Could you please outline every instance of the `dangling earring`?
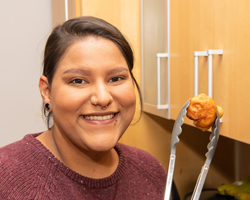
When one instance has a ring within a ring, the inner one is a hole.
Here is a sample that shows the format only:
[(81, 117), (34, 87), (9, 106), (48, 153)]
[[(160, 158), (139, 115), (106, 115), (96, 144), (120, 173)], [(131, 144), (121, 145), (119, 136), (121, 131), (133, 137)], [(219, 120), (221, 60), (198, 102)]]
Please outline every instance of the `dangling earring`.
[(47, 102), (44, 106), (44, 113), (45, 117), (49, 117), (51, 110), (50, 104), (48, 103)]
[(48, 103), (46, 103), (45, 106), (46, 111), (49, 112), (50, 112), (50, 104)]

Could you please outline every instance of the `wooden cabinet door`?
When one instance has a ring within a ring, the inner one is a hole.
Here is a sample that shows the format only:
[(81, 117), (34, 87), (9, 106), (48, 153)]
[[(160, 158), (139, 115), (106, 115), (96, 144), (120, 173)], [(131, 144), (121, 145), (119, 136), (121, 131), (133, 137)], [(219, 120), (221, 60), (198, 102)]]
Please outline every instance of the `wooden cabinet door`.
[[(250, 84), (250, 57), (249, 53), (250, 45), (250, 1), (246, 0), (239, 1), (235, 0), (222, 0), (218, 1), (214, 0), (207, 1), (203, 0), (191, 0), (187, 1), (173, 0), (170, 5), (171, 13), (170, 43), (171, 61), (171, 117), (175, 120), (182, 106), (188, 99), (194, 95), (194, 62), (193, 51), (206, 51), (210, 49), (223, 49), (223, 56), (213, 55), (213, 98), (217, 105), (223, 106), (224, 112), (223, 122), (220, 127), (220, 134), (246, 143), (250, 143), (250, 137), (248, 129), (250, 114), (248, 85)], [(208, 60), (206, 56), (199, 58), (199, 93), (207, 93)], [(185, 119), (189, 125), (193, 122)]]
[(169, 16), (168, 14), (169, 0), (141, 0), (141, 9), (142, 15), (141, 20), (142, 28), (141, 26), (142, 48), (142, 78), (143, 110), (146, 112), (165, 118), (170, 119), (171, 114), (169, 110), (170, 104), (170, 89), (169, 91), (170, 84), (169, 80), (170, 76), (169, 63), (170, 62), (169, 57), (169, 27), (168, 22)]

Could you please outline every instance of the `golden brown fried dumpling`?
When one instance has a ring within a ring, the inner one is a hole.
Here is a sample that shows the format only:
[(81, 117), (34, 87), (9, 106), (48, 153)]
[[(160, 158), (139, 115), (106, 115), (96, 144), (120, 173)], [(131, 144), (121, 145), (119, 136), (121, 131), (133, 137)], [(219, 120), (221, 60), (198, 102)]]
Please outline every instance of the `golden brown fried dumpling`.
[(218, 109), (212, 98), (204, 94), (200, 94), (196, 96), (192, 98), (191, 98), (189, 107), (187, 109), (187, 113), (186, 115), (189, 119), (194, 120), (194, 125), (198, 128), (204, 131), (208, 130), (214, 123), (216, 116), (217, 108), (220, 116), (221, 118), (223, 114), (223, 112), (222, 108), (218, 106)]

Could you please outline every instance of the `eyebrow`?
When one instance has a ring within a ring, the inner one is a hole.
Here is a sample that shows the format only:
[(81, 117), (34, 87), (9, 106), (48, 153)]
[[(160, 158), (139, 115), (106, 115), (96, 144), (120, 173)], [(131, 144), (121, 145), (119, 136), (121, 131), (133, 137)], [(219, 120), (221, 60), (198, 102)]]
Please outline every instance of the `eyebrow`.
[[(85, 75), (89, 76), (93, 74), (92, 73), (90, 70), (84, 69), (73, 68), (69, 69), (64, 72), (63, 73), (63, 74), (72, 73)], [(123, 67), (116, 67), (116, 68), (108, 70), (107, 73), (108, 74), (114, 74), (119, 73), (123, 71), (128, 71), (128, 69)]]
[(116, 67), (118, 68), (111, 69), (107, 71), (107, 74), (114, 74), (119, 73), (123, 71), (128, 71), (128, 69), (123, 67)]
[(69, 69), (62, 73), (65, 74), (70, 73), (81, 74), (90, 76), (92, 73), (90, 70), (84, 69), (73, 68)]

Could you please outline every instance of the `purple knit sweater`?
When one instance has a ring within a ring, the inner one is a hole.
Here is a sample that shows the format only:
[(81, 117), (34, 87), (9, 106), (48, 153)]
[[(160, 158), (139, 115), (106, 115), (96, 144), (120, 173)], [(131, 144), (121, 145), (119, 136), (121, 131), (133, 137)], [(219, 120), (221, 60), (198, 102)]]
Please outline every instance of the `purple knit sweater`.
[(27, 135), (21, 140), (7, 146), (0, 148), (0, 199), (9, 199), (13, 200), (30, 199), (77, 200), (81, 199), (88, 200), (140, 200), (144, 199), (157, 200), (162, 200), (164, 196), (166, 178), (166, 174), (160, 163), (152, 156), (148, 153), (144, 151), (118, 143), (115, 148), (119, 155), (119, 165), (115, 172), (109, 177), (101, 179), (94, 179), (85, 177), (75, 172), (68, 168), (61, 162), (35, 138), (38, 134)]

